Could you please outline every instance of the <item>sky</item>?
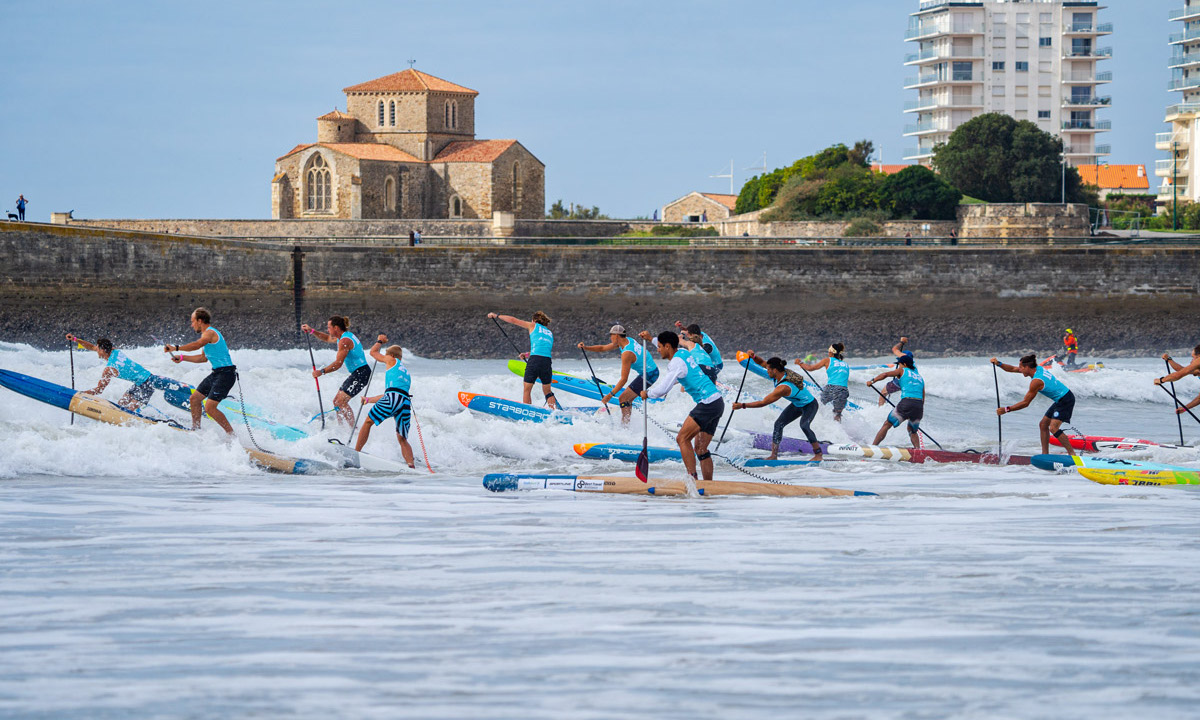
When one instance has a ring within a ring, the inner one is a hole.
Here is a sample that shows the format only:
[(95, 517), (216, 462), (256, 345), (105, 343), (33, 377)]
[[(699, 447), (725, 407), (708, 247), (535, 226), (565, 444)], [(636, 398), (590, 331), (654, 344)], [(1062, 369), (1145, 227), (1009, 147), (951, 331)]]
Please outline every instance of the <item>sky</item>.
[[(903, 56), (915, 46), (902, 40), (916, 0), (763, 0), (749, 4), (706, 0), (413, 0), (188, 2), (0, 1), (4, 32), (0, 61), (5, 77), (0, 125), (0, 204), (11, 210), (21, 192), (29, 199), (28, 218), (45, 221), (54, 210), (89, 218), (268, 218), (274, 161), (298, 143), (315, 141), (317, 116), (346, 104), (342, 88), (410, 67), (480, 91), (476, 103), (477, 138), (516, 138), (546, 165), (546, 200), (594, 206), (612, 217), (640, 217), (691, 191), (730, 192), (729, 180), (710, 177), (735, 171), (734, 193), (764, 159), (772, 170), (834, 143), (872, 139), (886, 163), (898, 163), (914, 139), (903, 137), (903, 102), (917, 96), (904, 88)], [(1099, 136), (1114, 150), (1109, 162), (1148, 164), (1165, 155), (1154, 150), (1154, 133), (1164, 131), (1164, 109), (1180, 96), (1168, 92), (1167, 35), (1182, 28), (1166, 18), (1183, 0), (1111, 0), (1100, 21), (1115, 23), (1115, 34), (1100, 41), (1114, 48), (1114, 59), (1100, 64), (1116, 77), (1102, 92), (1113, 95), (1112, 132)]]

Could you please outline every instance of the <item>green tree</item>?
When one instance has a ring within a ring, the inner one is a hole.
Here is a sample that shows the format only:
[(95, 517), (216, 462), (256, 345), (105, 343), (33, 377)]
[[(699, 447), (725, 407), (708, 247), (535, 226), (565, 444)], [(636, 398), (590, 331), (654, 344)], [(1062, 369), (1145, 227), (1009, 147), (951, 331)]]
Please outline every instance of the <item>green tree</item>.
[(863, 210), (875, 209), (878, 205), (877, 198), (877, 191), (880, 175), (872, 172), (862, 165), (852, 162), (848, 162), (827, 172), (825, 179), (817, 194), (816, 214), (819, 216), (840, 217)]
[(735, 204), (735, 214), (741, 214), (756, 211), (762, 207), (758, 202), (758, 196), (760, 184), (760, 178), (756, 175), (746, 182), (739, 193), (738, 197)]
[(954, 220), (957, 216), (957, 209), (963, 194), (926, 167), (915, 165), (883, 178), (879, 188), (879, 206), (890, 212), (892, 217), (926, 220)]
[(551, 219), (591, 220), (600, 219), (610, 219), (607, 215), (602, 214), (597, 206), (593, 206), (588, 208), (580, 204), (573, 204), (568, 208), (560, 198), (552, 204), (550, 209), (546, 214), (546, 218)]

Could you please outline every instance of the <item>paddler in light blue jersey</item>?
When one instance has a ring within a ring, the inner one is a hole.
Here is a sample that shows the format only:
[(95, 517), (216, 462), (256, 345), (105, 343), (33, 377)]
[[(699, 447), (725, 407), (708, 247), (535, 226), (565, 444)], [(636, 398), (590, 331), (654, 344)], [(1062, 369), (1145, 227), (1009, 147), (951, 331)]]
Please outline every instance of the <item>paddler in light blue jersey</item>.
[(811, 422), (815, 418), (819, 406), (816, 400), (805, 386), (804, 379), (786, 371), (786, 361), (778, 357), (773, 357), (763, 362), (752, 349), (749, 353), (750, 359), (767, 370), (769, 376), (775, 383), (775, 388), (765, 397), (759, 401), (745, 403), (734, 403), (733, 410), (765, 407), (779, 400), (785, 400), (789, 403), (780, 414), (774, 425), (772, 439), (772, 449), (768, 459), (773, 460), (778, 459), (778, 452), (785, 427), (796, 419), (800, 419), (800, 428), (813, 449), (813, 461), (823, 461), (822, 448), (816, 434), (811, 428)]
[(543, 312), (539, 310), (533, 314), (531, 321), (524, 321), (508, 315), (488, 314), (488, 319), (499, 320), (523, 328), (529, 333), (530, 349), (524, 374), (523, 403), (531, 405), (533, 384), (538, 381), (542, 384), (546, 405), (552, 409), (557, 409), (557, 403), (551, 386), (553, 373), (551, 357), (554, 340), (554, 335), (548, 326), (552, 320)]
[(724, 410), (724, 400), (714, 383), (701, 368), (697, 360), (689, 351), (690, 341), (682, 340), (675, 332), (665, 331), (653, 339), (647, 331), (640, 334), (643, 339), (652, 340), (662, 358), (669, 361), (666, 370), (661, 373), (658, 381), (641, 393), (642, 400), (664, 397), (677, 382), (696, 404), (683, 424), (677, 436), (677, 441), (685, 467), (693, 479), (697, 479), (697, 460), (705, 481), (713, 480), (713, 461), (707, 449), (718, 426)]
[(348, 317), (336, 315), (329, 318), (327, 322), (327, 332), (317, 331), (306, 324), (301, 326), (302, 331), (309, 333), (321, 341), (337, 343), (337, 352), (334, 361), (325, 367), (313, 369), (312, 373), (314, 378), (334, 372), (344, 364), (350, 374), (342, 384), (333, 401), (340, 422), (344, 422), (348, 426), (353, 426), (355, 422), (354, 415), (349, 401), (365, 388), (370, 381), (371, 373), (361, 342), (349, 329), (350, 322)]
[[(589, 346), (581, 342), (577, 347), (588, 352), (604, 352), (616, 350), (620, 353), (622, 363), (621, 374), (617, 383), (602, 397), (601, 402), (606, 403), (619, 394), (619, 403), (622, 413), (622, 424), (629, 424), (632, 410), (632, 400), (640, 396), (641, 392), (658, 380), (659, 372), (655, 359), (647, 352), (644, 356), (642, 344), (628, 338), (625, 328), (620, 325), (613, 325), (610, 329), (610, 344)], [(636, 378), (626, 387), (631, 370), (637, 374)], [(641, 375), (645, 360), (646, 376)]]
[[(232, 438), (233, 432), (230, 423), (218, 406), (221, 401), (228, 397), (237, 379), (237, 368), (233, 363), (223, 334), (211, 325), (211, 313), (201, 306), (192, 312), (190, 322), (192, 329), (200, 335), (199, 340), (183, 345), (164, 345), (164, 352), (171, 353), (173, 362), (210, 363), (212, 370), (191, 395), (189, 400), (193, 431), (200, 428), (202, 415), (206, 413)], [(203, 350), (198, 355), (175, 355), (176, 352), (190, 352), (195, 350)]]
[(848, 387), (850, 368), (844, 357), (844, 343), (834, 343), (828, 349), (828, 356), (820, 361), (810, 362), (799, 359), (795, 361), (797, 365), (807, 371), (812, 372), (822, 368), (827, 368), (827, 379), (820, 398), (822, 404), (833, 406), (834, 420), (840, 422), (849, 397), (849, 391)]
[(365, 403), (374, 404), (360, 430), (355, 447), (355, 451), (361, 451), (369, 437), (371, 426), (381, 424), (389, 418), (395, 417), (397, 438), (405, 461), (409, 467), (415, 467), (413, 451), (407, 439), (410, 429), (412, 410), (410, 389), (411, 385), (411, 376), (402, 361), (403, 351), (400, 345), (391, 345), (383, 352), (378, 352), (388, 340), (387, 336), (381, 334), (370, 350), (370, 357), (386, 365), (385, 381), (386, 391), (381, 395), (365, 398)]
[(704, 372), (713, 382), (717, 381), (718, 374), (723, 368), (723, 361), (720, 351), (707, 333), (703, 332), (698, 324), (692, 324), (684, 328), (682, 321), (676, 321), (676, 326), (682, 334), (686, 334), (687, 338), (697, 346), (688, 350), (699, 364)]
[(154, 374), (128, 357), (123, 351), (115, 349), (114, 344), (108, 338), (100, 338), (93, 344), (68, 333), (66, 339), (87, 350), (96, 352), (99, 358), (107, 362), (96, 388), (82, 392), (91, 395), (100, 395), (114, 378), (130, 382), (134, 385), (117, 401), (118, 405), (130, 410), (137, 410), (150, 401), (155, 390), (183, 389), (183, 383)]
[(891, 429), (897, 427), (904, 421), (908, 421), (907, 428), (913, 448), (920, 448), (918, 432), (923, 415), (923, 408), (925, 396), (925, 380), (916, 370), (913, 358), (908, 355), (902, 355), (898, 359), (895, 369), (885, 372), (866, 382), (869, 387), (886, 378), (894, 378), (901, 393), (901, 400), (888, 416), (874, 440), (873, 445), (879, 445)]
[[(1186, 366), (1174, 360), (1169, 353), (1165, 353), (1161, 356), (1168, 364), (1172, 372), (1153, 381), (1155, 385), (1161, 385), (1183, 379), (1190, 375), (1200, 377), (1200, 344), (1192, 350), (1190, 361)], [(1181, 415), (1200, 405), (1200, 394), (1186, 404), (1181, 401), (1178, 402), (1175, 412)]]
[(1070, 456), (1075, 454), (1069, 439), (1060, 427), (1071, 421), (1075, 404), (1075, 396), (1064, 383), (1052, 374), (1049, 369), (1038, 366), (1036, 355), (1031, 354), (1021, 358), (1018, 366), (1006, 365), (995, 358), (991, 359), (992, 364), (1006, 372), (1019, 374), (1032, 379), (1027, 393), (1021, 401), (1011, 406), (997, 408), (996, 414), (1000, 416), (1028, 407), (1040, 392), (1053, 402), (1039, 423), (1042, 454), (1049, 454), (1049, 437), (1053, 435)]

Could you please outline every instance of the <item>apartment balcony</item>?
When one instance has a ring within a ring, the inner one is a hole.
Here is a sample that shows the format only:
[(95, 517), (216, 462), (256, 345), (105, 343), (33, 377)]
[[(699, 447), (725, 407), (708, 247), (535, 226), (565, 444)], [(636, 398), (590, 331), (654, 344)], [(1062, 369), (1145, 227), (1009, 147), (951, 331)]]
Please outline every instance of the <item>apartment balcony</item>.
[(1113, 33), (1113, 23), (1108, 23), (1094, 24), (1090, 22), (1085, 23), (1075, 23), (1064, 26), (1063, 35), (1091, 36), (1108, 35)]
[(952, 4), (957, 7), (968, 6), (972, 6), (983, 7), (983, 0), (921, 0), (917, 13), (918, 14), (945, 7), (947, 7)]
[(1187, 78), (1178, 78), (1174, 79), (1168, 83), (1168, 91), (1183, 91), (1196, 89), (1200, 89), (1200, 72)]
[(1169, 67), (1173, 69), (1180, 69), (1194, 67), (1200, 65), (1200, 53), (1182, 54), (1184, 53), (1175, 53), (1170, 60)]
[(1200, 27), (1191, 27), (1180, 33), (1174, 33), (1169, 36), (1169, 44), (1174, 45), (1200, 41)]
[(920, 147), (918, 148), (909, 148), (905, 150), (903, 159), (909, 161), (919, 161), (925, 159), (933, 158), (933, 148), (929, 147)]
[(1110, 96), (1093, 96), (1089, 97), (1069, 96), (1063, 97), (1063, 107), (1098, 107), (1111, 105), (1112, 99)]
[(1186, 117), (1190, 119), (1200, 113), (1200, 103), (1183, 103), (1167, 107), (1165, 122), (1170, 122), (1176, 119)]
[(904, 62), (905, 65), (921, 64), (941, 61), (949, 58), (949, 53), (944, 50), (928, 49), (917, 53), (906, 54)]
[(1107, 156), (1111, 155), (1111, 145), (1105, 144), (1100, 145), (1096, 145), (1094, 149), (1094, 155), (1099, 156)]
[(1181, 157), (1176, 159), (1172, 158), (1156, 161), (1155, 170), (1156, 176), (1160, 177), (1169, 178), (1177, 175), (1182, 177), (1189, 175), (1190, 165), (1190, 157)]
[(1062, 130), (1076, 132), (1103, 132), (1111, 130), (1111, 120), (1067, 120), (1062, 122)]
[(1062, 80), (1063, 84), (1072, 85), (1089, 85), (1112, 82), (1113, 76), (1112, 70), (1098, 73), (1064, 73)]
[[(1164, 182), (1161, 186), (1157, 198), (1159, 202), (1171, 202), (1176, 199), (1176, 192), (1173, 185), (1168, 182)], [(1190, 198), (1188, 185), (1182, 182), (1178, 186), (1177, 196), (1178, 200), (1186, 201)], [(1180, 178), (1181, 182), (1185, 179)]]
[(904, 136), (914, 136), (926, 135), (934, 133), (946, 133), (950, 131), (939, 126), (932, 121), (922, 122), (923, 123), (905, 125)]
[(1156, 133), (1155, 144), (1156, 149), (1162, 151), (1185, 150), (1189, 148), (1190, 141), (1186, 132), (1170, 132)]
[(985, 35), (981, 26), (953, 27), (947, 23), (931, 23), (933, 24), (910, 25), (905, 36), (906, 41), (914, 41), (942, 36), (962, 36)]
[(1067, 60), (1092, 59), (1110, 59), (1114, 53), (1112, 47), (1098, 48), (1089, 48), (1076, 50), (1070, 47), (1065, 47), (1063, 53), (1063, 59)]
[(1187, 21), (1195, 19), (1200, 19), (1200, 5), (1194, 5), (1194, 6), (1176, 9), (1169, 12), (1169, 20), (1174, 21)]

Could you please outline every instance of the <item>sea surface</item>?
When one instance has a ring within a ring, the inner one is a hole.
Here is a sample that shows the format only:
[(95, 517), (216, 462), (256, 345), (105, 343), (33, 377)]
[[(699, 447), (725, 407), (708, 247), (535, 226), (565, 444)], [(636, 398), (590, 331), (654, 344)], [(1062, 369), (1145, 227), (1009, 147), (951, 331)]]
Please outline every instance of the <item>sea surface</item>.
[[(860, 498), (660, 498), (543, 492), (491, 494), (480, 485), (485, 472), (630, 473), (628, 464), (582, 460), (571, 449), (575, 442), (641, 442), (641, 422), (627, 429), (603, 415), (569, 425), (516, 424), (467, 412), (456, 398), (460, 389), (519, 399), (521, 381), (499, 361), (410, 359), (414, 403), (432, 470), (406, 475), (285, 476), (258, 471), (209, 424), (197, 435), (162, 426), (127, 428), (96, 424), (0, 388), (0, 717), (27, 718), (1200, 718), (1200, 493), (1184, 488), (1109, 487), (1031, 468), (841, 462), (768, 474), (771, 479), (880, 493)], [(1102, 373), (1063, 376), (1079, 398), (1074, 426), (1088, 433), (1179, 442), (1170, 398), (1153, 384), (1161, 359), (1113, 359)], [(993, 373), (985, 358), (917, 359), (929, 392), (924, 428), (947, 449), (992, 449), (998, 444)], [(319, 458), (330, 436), (347, 437), (347, 429), (321, 429), (307, 351), (237, 351), (246, 401), (313, 435), (291, 445), (254, 434), (261, 445), (292, 456)], [(814, 425), (824, 440), (869, 442), (885, 417), (859, 371), (851, 396), (866, 407), (838, 426), (824, 409)], [(0, 367), (70, 385), (69, 354), (0, 343)], [(1049, 402), (1040, 397), (1031, 408), (1003, 418), (1005, 452), (1037, 453), (1037, 423)], [(770, 431), (776, 410), (738, 411), (721, 453), (753, 455), (747, 430)], [(174, 365), (153, 348), (132, 348), (129, 354), (155, 371), (198, 383), (206, 368)], [(676, 393), (650, 412), (664, 426), (681, 422), (691, 404)], [(75, 386), (92, 387), (103, 364), (93, 355), (74, 353)], [(395, 435), (377, 427), (366, 450), (399, 460)], [(1016, 403), (1029, 383), (1019, 375), (999, 377), (1003, 404)], [(1200, 468), (1200, 450), (1145, 454), (1162, 462)], [(618, 361), (610, 355), (593, 361), (601, 378), (615, 379)], [(321, 380), (327, 409), (343, 370)], [(735, 393), (742, 369), (731, 363), (721, 378)], [(751, 374), (743, 392), (762, 396), (769, 384)], [(657, 476), (682, 477), (681, 465), (653, 465)], [(558, 360), (555, 368), (586, 375), (585, 364)], [(650, 443), (670, 446), (672, 439), (651, 424)], [(1197, 444), (1200, 426), (1187, 418), (1185, 440)], [(720, 463), (718, 479), (751, 479)], [(1192, 378), (1177, 387), (1190, 398), (1200, 390)], [(566, 404), (591, 404), (560, 392)]]

